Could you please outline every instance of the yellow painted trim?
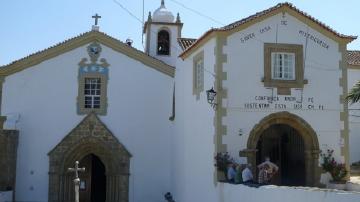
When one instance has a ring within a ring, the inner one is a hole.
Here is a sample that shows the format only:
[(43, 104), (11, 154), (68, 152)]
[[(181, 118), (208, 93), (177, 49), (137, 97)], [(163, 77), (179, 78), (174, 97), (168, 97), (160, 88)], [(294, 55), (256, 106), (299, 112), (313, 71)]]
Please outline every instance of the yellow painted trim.
[(112, 49), (138, 61), (145, 65), (150, 67), (171, 77), (174, 77), (175, 73), (175, 68), (161, 61), (151, 57), (144, 53), (123, 43), (118, 40), (106, 35), (106, 34), (96, 31), (90, 31), (78, 37), (73, 38), (60, 44), (20, 60), (0, 68), (0, 76), (7, 76), (18, 72), (38, 64), (42, 62), (70, 51), (86, 44), (96, 41)]
[[(219, 152), (227, 152), (227, 145), (223, 143), (223, 136), (227, 134), (227, 127), (222, 122), (223, 118), (227, 116), (227, 111), (226, 107), (223, 107), (223, 99), (227, 99), (228, 95), (227, 90), (223, 88), (223, 83), (227, 78), (227, 74), (224, 70), (224, 65), (227, 61), (227, 55), (222, 51), (227, 44), (227, 39), (225, 35), (218, 34), (216, 37), (216, 45), (214, 48), (215, 63), (214, 68), (215, 75), (216, 75), (214, 83), (214, 88), (217, 92), (216, 100), (217, 108), (215, 112), (214, 121), (214, 128), (215, 132), (214, 136), (215, 152), (214, 156)], [(215, 169), (214, 180), (214, 185), (217, 185), (217, 181), (221, 179), (222, 177), (219, 172)]]
[(343, 140), (344, 141), (344, 145), (341, 149), (341, 155), (344, 156), (345, 161), (345, 165), (348, 172), (347, 178), (349, 181), (350, 177), (350, 168), (349, 147), (349, 120), (348, 103), (346, 99), (347, 93), (348, 95), (348, 73), (347, 69), (348, 65), (346, 60), (347, 56), (346, 43), (343, 43), (339, 44), (339, 51), (341, 54), (341, 59), (339, 62), (339, 67), (341, 71), (341, 77), (339, 80), (339, 85), (342, 89), (342, 93), (339, 98), (340, 104), (344, 105), (343, 106), (343, 111), (340, 111), (340, 121), (342, 121), (344, 125), (344, 129), (340, 131), (340, 136)]

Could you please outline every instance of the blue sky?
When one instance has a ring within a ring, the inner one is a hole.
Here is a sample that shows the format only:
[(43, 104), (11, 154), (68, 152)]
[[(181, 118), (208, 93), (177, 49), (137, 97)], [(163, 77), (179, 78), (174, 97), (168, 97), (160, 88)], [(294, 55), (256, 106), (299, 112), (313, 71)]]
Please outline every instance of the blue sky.
[[(0, 0), (0, 43), (2, 47), (0, 51), (0, 66), (46, 48), (90, 30), (93, 23), (92, 15), (99, 13), (102, 17), (99, 22), (101, 31), (121, 40), (125, 41), (129, 37), (133, 39), (135, 48), (144, 49), (141, 42), (142, 32), (142, 24), (127, 13), (112, 0)], [(228, 24), (285, 1), (265, 0), (254, 0), (250, 1), (240, 0), (165, 0), (166, 7), (175, 14), (179, 11), (183, 24), (183, 37), (189, 37), (196, 38), (212, 27), (218, 27), (222, 25), (196, 14), (180, 5), (176, 1), (224, 24)], [(360, 5), (360, 0), (329, 0), (325, 1), (303, 0), (287, 1), (293, 3), (296, 7), (321, 21), (342, 34), (353, 35), (360, 35), (360, 13), (358, 9)], [(142, 0), (116, 0), (124, 6), (140, 19), (142, 18)], [(149, 11), (154, 11), (160, 4), (160, 0), (145, 0), (145, 20)], [(349, 50), (360, 49), (360, 38), (348, 45)]]

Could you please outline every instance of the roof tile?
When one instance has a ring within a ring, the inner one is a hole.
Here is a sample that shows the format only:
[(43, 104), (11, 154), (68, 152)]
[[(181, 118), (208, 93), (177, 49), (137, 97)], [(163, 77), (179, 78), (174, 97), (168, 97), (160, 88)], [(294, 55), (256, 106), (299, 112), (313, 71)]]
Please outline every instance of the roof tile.
[(183, 50), (184, 50), (191, 46), (196, 40), (197, 39), (189, 38), (178, 38), (178, 40), (177, 40), (179, 44), (182, 49)]

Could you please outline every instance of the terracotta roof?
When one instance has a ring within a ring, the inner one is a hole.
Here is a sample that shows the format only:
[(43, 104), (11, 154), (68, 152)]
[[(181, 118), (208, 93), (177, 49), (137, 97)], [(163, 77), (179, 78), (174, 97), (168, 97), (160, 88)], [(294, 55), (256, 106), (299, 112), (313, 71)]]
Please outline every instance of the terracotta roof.
[(93, 30), (88, 32), (83, 33), (77, 36), (66, 40), (50, 47), (34, 53), (29, 55), (25, 57), (14, 61), (6, 65), (0, 66), (0, 75), (6, 75), (11, 74), (26, 68), (32, 66), (41, 62), (57, 55), (57, 53), (67, 52), (82, 45), (84, 45), (92, 41), (107, 42), (107, 44), (103, 44), (111, 48), (115, 48), (119, 50), (127, 50), (132, 53), (130, 57), (139, 58), (139, 57), (146, 58), (146, 64), (150, 66), (156, 67), (167, 68), (166, 73), (173, 76), (174, 72), (174, 67), (167, 64), (160, 60), (150, 56), (142, 51), (139, 50), (131, 46), (129, 46), (125, 43), (102, 32)]
[(284, 3), (280, 3), (275, 6), (257, 13), (248, 17), (244, 18), (240, 20), (220, 28), (213, 28), (204, 33), (199, 39), (185, 50), (180, 56), (181, 57), (187, 52), (197, 45), (197, 44), (209, 35), (214, 32), (228, 31), (236, 28), (242, 25), (259, 18), (265, 16), (270, 13), (274, 12), (284, 7), (286, 7), (309, 19), (331, 33), (340, 38), (349, 39), (350, 41), (355, 39), (358, 37), (356, 36), (350, 36), (341, 34), (337, 32), (328, 26), (321, 22), (315, 18), (300, 10), (291, 4), (291, 3), (286, 2)]
[(184, 50), (191, 46), (196, 40), (197, 39), (189, 38), (178, 38), (177, 40), (179, 44), (182, 49), (183, 50)]
[(356, 50), (351, 50), (353, 51), (347, 51), (347, 61), (349, 65), (351, 65), (360, 66), (360, 51)]

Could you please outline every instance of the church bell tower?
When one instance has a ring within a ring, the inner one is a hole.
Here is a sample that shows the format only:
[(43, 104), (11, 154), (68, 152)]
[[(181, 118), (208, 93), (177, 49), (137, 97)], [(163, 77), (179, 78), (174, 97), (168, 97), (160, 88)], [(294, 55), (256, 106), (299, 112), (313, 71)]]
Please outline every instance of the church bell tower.
[(175, 66), (176, 60), (181, 51), (177, 43), (177, 39), (181, 37), (181, 32), (183, 24), (181, 22), (179, 12), (177, 15), (176, 20), (172, 13), (166, 8), (164, 0), (161, 0), (161, 4), (159, 8), (154, 11), (153, 15), (149, 12), (148, 18), (145, 23), (143, 32), (146, 36), (145, 52), (149, 55), (158, 59), (172, 66)]

